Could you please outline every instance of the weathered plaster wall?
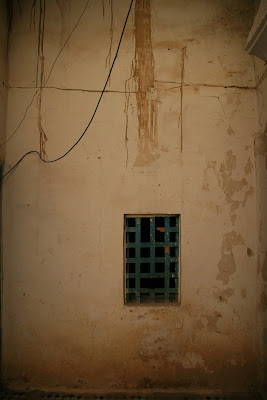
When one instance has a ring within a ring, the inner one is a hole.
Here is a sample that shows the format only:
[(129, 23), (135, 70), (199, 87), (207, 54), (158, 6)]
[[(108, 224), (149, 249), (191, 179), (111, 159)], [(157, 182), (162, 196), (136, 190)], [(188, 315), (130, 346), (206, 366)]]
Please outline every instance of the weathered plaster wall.
[(257, 185), (257, 200), (259, 220), (259, 253), (258, 266), (260, 281), (259, 280), (260, 303), (262, 327), (263, 372), (262, 379), (265, 390), (267, 386), (267, 206), (266, 208), (267, 202), (267, 80), (266, 76), (267, 70), (265, 63), (255, 56), (255, 66), (257, 85), (259, 120), (261, 129), (254, 142), (255, 148), (255, 160)]
[[(64, 159), (54, 164), (44, 164), (35, 156), (29, 156), (4, 182), (4, 381), (10, 387), (103, 392), (125, 390), (253, 390), (260, 379), (260, 355), (261, 327), (258, 295), (259, 291), (258, 262), (260, 256), (254, 146), (254, 141), (261, 130), (253, 58), (243, 50), (253, 19), (252, 3), (248, 0), (163, 0), (136, 0), (108, 88), (94, 121), (83, 141)], [(60, 156), (73, 144), (89, 121), (107, 75), (129, 5), (128, 0), (91, 1), (49, 76), (51, 66), (85, 6), (85, 1), (34, 1), (26, 0), (13, 10), (13, 28), (10, 40), (10, 57), (7, 138), (14, 132), (38, 87), (45, 82), (47, 86), (37, 93), (20, 128), (7, 144), (7, 167), (12, 166), (24, 152), (37, 148), (48, 160)], [(123, 305), (123, 217), (124, 213), (181, 213), (181, 302), (180, 306), (152, 305), (131, 307)]]
[[(0, 144), (5, 140), (6, 126), (7, 90), (7, 84), (8, 70), (7, 66), (8, 64), (7, 59), (8, 59), (7, 55), (8, 45), (8, 32), (7, 15), (6, 2), (2, 0), (0, 3)], [(2, 163), (4, 156), (4, 146), (0, 146), (0, 159)]]
[[(4, 142), (5, 138), (6, 129), (7, 105), (7, 83), (8, 69), (7, 67), (8, 63), (7, 59), (8, 39), (8, 20), (7, 15), (6, 2), (0, 0), (0, 143)], [(0, 234), (0, 241), (1, 245), (0, 254), (0, 278), (1, 282), (0, 297), (0, 303), (1, 311), (0, 309), (1, 320), (0, 324), (2, 329), (2, 219), (1, 217)], [(2, 173), (3, 161), (4, 163), (5, 150), (4, 146), (0, 146), (0, 169)], [(2, 213), (2, 190), (0, 184), (0, 197), (1, 201), (0, 205), (1, 215)], [(2, 342), (1, 344), (0, 356), (2, 359)], [(2, 371), (1, 364), (0, 369), (0, 373), (2, 377)], [(1, 343), (2, 336), (1, 334), (0, 339)]]

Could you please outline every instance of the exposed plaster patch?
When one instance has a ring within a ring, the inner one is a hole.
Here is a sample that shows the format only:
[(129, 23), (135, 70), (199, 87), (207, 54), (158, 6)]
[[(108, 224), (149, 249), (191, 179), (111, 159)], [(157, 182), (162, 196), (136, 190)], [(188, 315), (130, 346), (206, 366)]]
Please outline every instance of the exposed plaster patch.
[[(234, 155), (232, 150), (226, 151), (226, 156), (225, 160), (221, 163), (218, 170), (217, 170), (215, 161), (210, 161), (208, 162), (203, 174), (203, 190), (209, 190), (208, 173), (209, 169), (213, 171), (217, 179), (218, 184), (224, 192), (226, 200), (230, 208), (230, 215), (231, 221), (234, 225), (236, 218), (235, 210), (236, 211), (240, 205), (245, 206), (247, 201), (248, 197), (254, 193), (254, 190), (252, 186), (248, 186), (248, 183), (245, 177), (241, 179), (234, 179), (232, 176), (237, 166), (236, 156)], [(253, 167), (250, 158), (249, 158), (245, 167), (246, 174), (251, 173)]]
[(208, 170), (211, 169), (214, 171), (217, 163), (216, 161), (209, 161), (204, 171), (203, 184), (202, 189), (207, 191), (209, 190), (208, 175)]
[(224, 235), (222, 243), (221, 252), (221, 258), (218, 264), (219, 272), (216, 279), (222, 281), (224, 285), (229, 282), (230, 276), (236, 272), (236, 264), (233, 252), (233, 247), (240, 245), (244, 245), (244, 241), (241, 235), (236, 233), (234, 230)]

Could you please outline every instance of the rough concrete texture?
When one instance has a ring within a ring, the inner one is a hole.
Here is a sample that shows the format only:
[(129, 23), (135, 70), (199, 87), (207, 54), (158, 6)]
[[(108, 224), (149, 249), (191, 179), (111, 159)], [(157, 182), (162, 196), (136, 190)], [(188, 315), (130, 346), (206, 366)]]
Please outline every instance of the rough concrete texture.
[[(260, 230), (259, 203), (255, 165), (256, 153), (254, 143), (262, 132), (263, 110), (258, 91), (253, 58), (243, 50), (253, 19), (253, 8), (250, 0), (135, 0), (111, 79), (92, 125), (79, 145), (63, 160), (50, 165), (41, 163), (37, 156), (31, 155), (4, 181), (3, 216), (3, 259), (4, 281), (3, 352), (4, 384), (11, 388), (85, 392), (138, 391), (246, 391), (255, 390), (262, 378), (262, 329), (260, 305)], [(87, 1), (26, 0), (14, 3), (9, 52), (9, 88), (6, 137), (10, 137), (20, 122), (35, 93), (33, 101), (21, 126), (6, 146), (6, 171), (26, 152), (35, 149), (50, 160), (62, 155), (78, 138), (90, 119), (111, 64), (129, 5), (126, 0), (106, 0), (89, 2), (84, 14), (49, 75), (53, 63), (82, 12)], [(164, 305), (125, 306), (123, 300), (123, 215), (133, 213), (181, 213), (181, 303), (176, 306)], [(36, 87), (44, 86), (37, 94)]]

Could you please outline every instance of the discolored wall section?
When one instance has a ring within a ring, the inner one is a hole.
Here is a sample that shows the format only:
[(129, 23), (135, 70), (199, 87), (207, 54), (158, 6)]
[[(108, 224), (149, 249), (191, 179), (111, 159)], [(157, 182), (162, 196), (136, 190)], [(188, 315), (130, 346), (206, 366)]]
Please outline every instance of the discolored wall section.
[[(207, 390), (244, 391), (255, 390), (262, 378), (262, 327), (259, 303), (261, 281), (259, 260), (262, 256), (260, 237), (260, 214), (257, 167), (257, 141), (262, 131), (262, 114), (253, 57), (243, 50), (253, 19), (253, 3), (248, 0), (178, 0), (135, 0), (114, 70), (93, 123), (82, 141), (69, 155), (57, 163), (44, 164), (34, 155), (29, 156), (4, 180), (3, 219), (4, 279), (3, 356), (4, 382), (8, 387), (99, 392), (122, 391), (184, 391)], [(129, 6), (125, 0), (107, 0), (90, 2), (50, 73), (53, 63), (85, 7), (86, 1), (60, 1), (44, 0), (37, 2), (26, 0), (19, 6), (14, 3), (9, 55), (9, 91), (6, 136), (11, 137), (6, 146), (6, 171), (26, 152), (35, 148), (49, 161), (65, 153), (77, 139), (89, 121), (107, 76)], [(159, 305), (125, 306), (123, 302), (123, 215), (154, 213), (181, 214), (181, 303), (177, 305)], [(13, 134), (28, 106), (27, 115), (17, 132)]]

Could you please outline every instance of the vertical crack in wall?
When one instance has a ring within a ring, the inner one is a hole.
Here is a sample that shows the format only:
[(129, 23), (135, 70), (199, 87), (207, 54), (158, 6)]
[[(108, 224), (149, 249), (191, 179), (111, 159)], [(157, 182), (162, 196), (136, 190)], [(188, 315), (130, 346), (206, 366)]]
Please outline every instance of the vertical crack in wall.
[(138, 119), (138, 153), (134, 165), (137, 166), (142, 166), (150, 163), (159, 157), (158, 151), (157, 122), (157, 92), (154, 86), (154, 61), (151, 36), (151, 7), (150, 0), (136, 0), (135, 9), (135, 50), (134, 71), (133, 76), (138, 88), (136, 95)]
[(39, 85), (41, 88), (39, 93), (37, 102), (38, 106), (38, 127), (40, 138), (40, 154), (42, 157), (46, 157), (45, 144), (47, 137), (42, 126), (42, 99), (43, 91), (42, 87), (43, 87), (45, 81), (44, 72), (44, 63), (45, 59), (44, 54), (44, 45), (45, 23), (45, 6), (46, 0), (39, 0), (39, 15), (38, 38), (38, 48), (37, 57), (36, 80), (36, 87), (39, 80)]

